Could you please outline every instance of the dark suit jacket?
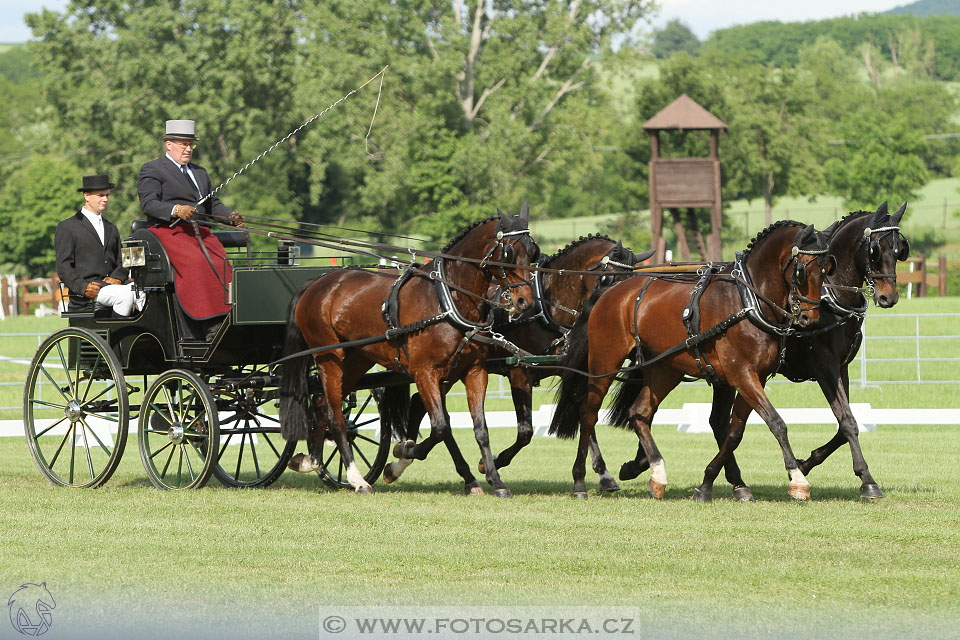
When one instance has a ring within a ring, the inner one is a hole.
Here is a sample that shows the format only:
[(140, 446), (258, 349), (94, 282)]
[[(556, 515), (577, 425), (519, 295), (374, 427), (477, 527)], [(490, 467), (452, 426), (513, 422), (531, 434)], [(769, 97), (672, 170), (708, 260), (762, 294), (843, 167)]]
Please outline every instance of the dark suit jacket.
[(121, 266), (120, 247), (120, 237), (117, 227), (103, 218), (104, 234), (104, 244), (101, 244), (99, 237), (93, 226), (79, 210), (73, 216), (60, 222), (56, 229), (54, 242), (56, 255), (56, 267), (59, 277), (71, 292), (71, 299), (75, 302), (91, 302), (82, 296), (87, 284), (93, 281), (103, 282), (103, 278), (108, 276), (126, 281), (129, 272)]
[[(195, 206), (200, 198), (192, 181), (180, 171), (179, 166), (164, 156), (142, 165), (137, 186), (141, 208), (151, 222), (156, 223), (164, 222), (169, 223), (174, 205), (181, 204)], [(212, 215), (221, 218), (228, 218), (232, 211), (214, 195), (198, 208), (198, 213)], [(193, 163), (188, 164), (196, 179), (202, 195), (206, 195), (212, 191), (211, 181), (205, 169)], [(204, 222), (198, 218), (198, 222)]]

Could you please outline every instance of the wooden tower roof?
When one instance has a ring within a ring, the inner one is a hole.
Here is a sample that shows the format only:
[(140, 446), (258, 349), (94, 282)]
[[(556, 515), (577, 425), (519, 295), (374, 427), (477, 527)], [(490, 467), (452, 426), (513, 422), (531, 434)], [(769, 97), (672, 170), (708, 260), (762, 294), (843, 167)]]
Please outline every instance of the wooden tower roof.
[(684, 93), (650, 119), (643, 126), (644, 131), (651, 131), (671, 129), (680, 130), (728, 130), (727, 125)]

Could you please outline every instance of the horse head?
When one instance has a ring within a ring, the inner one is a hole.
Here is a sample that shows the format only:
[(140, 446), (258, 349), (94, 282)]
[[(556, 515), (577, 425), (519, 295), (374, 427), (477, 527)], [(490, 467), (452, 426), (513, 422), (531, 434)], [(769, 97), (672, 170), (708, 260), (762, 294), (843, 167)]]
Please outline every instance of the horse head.
[(535, 264), (540, 254), (539, 247), (529, 234), (529, 204), (525, 202), (519, 215), (515, 216), (508, 215), (498, 208), (494, 236), (488, 240), (487, 248), (480, 266), (492, 281), (496, 281), (499, 290), (500, 304), (507, 312), (510, 320), (533, 307), (535, 295), (530, 282), (531, 272), (529, 268), (531, 263)]
[(805, 328), (819, 321), (819, 302), (824, 279), (836, 270), (836, 258), (829, 253), (829, 243), (826, 235), (816, 230), (813, 225), (808, 225), (796, 234), (790, 250), (790, 254), (782, 269), (790, 290), (788, 300), (791, 323)]
[(887, 202), (883, 202), (864, 225), (856, 257), (857, 265), (877, 306), (888, 308), (896, 304), (899, 298), (896, 280), (896, 262), (906, 260), (909, 256), (910, 245), (908, 241), (900, 232), (900, 222), (906, 210), (906, 202), (892, 215), (888, 215)]

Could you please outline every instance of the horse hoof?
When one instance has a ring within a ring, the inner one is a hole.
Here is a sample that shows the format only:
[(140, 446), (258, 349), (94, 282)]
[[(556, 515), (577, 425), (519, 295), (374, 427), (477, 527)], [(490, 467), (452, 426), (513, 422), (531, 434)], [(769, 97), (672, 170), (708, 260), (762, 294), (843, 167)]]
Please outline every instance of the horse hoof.
[(811, 494), (810, 485), (808, 484), (799, 484), (791, 483), (789, 487), (789, 495), (794, 499), (802, 501), (810, 499)]
[(692, 499), (696, 502), (703, 504), (707, 504), (712, 502), (712, 489), (704, 489), (700, 487), (694, 488)]
[(618, 476), (621, 481), (625, 481), (634, 479), (640, 475), (641, 471), (635, 461), (629, 461), (622, 464)]
[(411, 440), (404, 441), (398, 441), (395, 445), (393, 449), (393, 455), (397, 458), (408, 458), (404, 454), (407, 448), (415, 446), (415, 443)]
[(865, 484), (861, 486), (860, 494), (861, 499), (870, 500), (884, 497), (883, 493), (877, 484)]
[(306, 454), (298, 453), (292, 457), (287, 466), (291, 470), (300, 473), (309, 473), (315, 471), (320, 468), (316, 465), (314, 465), (310, 457)]
[(663, 499), (665, 494), (666, 484), (661, 483), (651, 478), (648, 482), (648, 488), (652, 497), (658, 500)]
[(600, 488), (605, 491), (610, 492), (615, 492), (620, 490), (619, 484), (610, 476), (605, 476), (600, 478), (599, 484)]
[(571, 495), (574, 499), (583, 500), (588, 500), (588, 495), (586, 491), (573, 491)]
[(749, 487), (745, 486), (741, 486), (733, 488), (733, 497), (735, 501), (743, 502), (747, 502), (754, 501), (754, 497)]
[(383, 476), (384, 482), (388, 484), (393, 483), (397, 478), (393, 471), (393, 463), (389, 463), (384, 467)]
[(484, 491), (478, 482), (475, 481), (465, 485), (465, 495), (470, 496), (475, 496), (484, 495)]
[(494, 490), (494, 496), (498, 498), (511, 498), (513, 497), (512, 493), (509, 489), (504, 487), (505, 488), (499, 488)]
[(355, 493), (360, 494), (364, 494), (364, 495), (373, 493), (373, 488), (369, 485), (362, 485), (355, 488)]

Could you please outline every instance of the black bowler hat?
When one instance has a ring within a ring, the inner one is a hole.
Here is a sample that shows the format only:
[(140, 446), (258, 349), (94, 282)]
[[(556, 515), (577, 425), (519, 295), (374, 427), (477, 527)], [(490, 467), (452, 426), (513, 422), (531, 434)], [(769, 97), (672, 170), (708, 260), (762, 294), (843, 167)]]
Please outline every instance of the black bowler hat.
[(100, 190), (105, 190), (114, 188), (116, 185), (110, 182), (107, 174), (96, 174), (98, 175), (87, 176), (83, 176), (82, 181), (83, 186), (77, 189), (81, 192), (88, 192)]

